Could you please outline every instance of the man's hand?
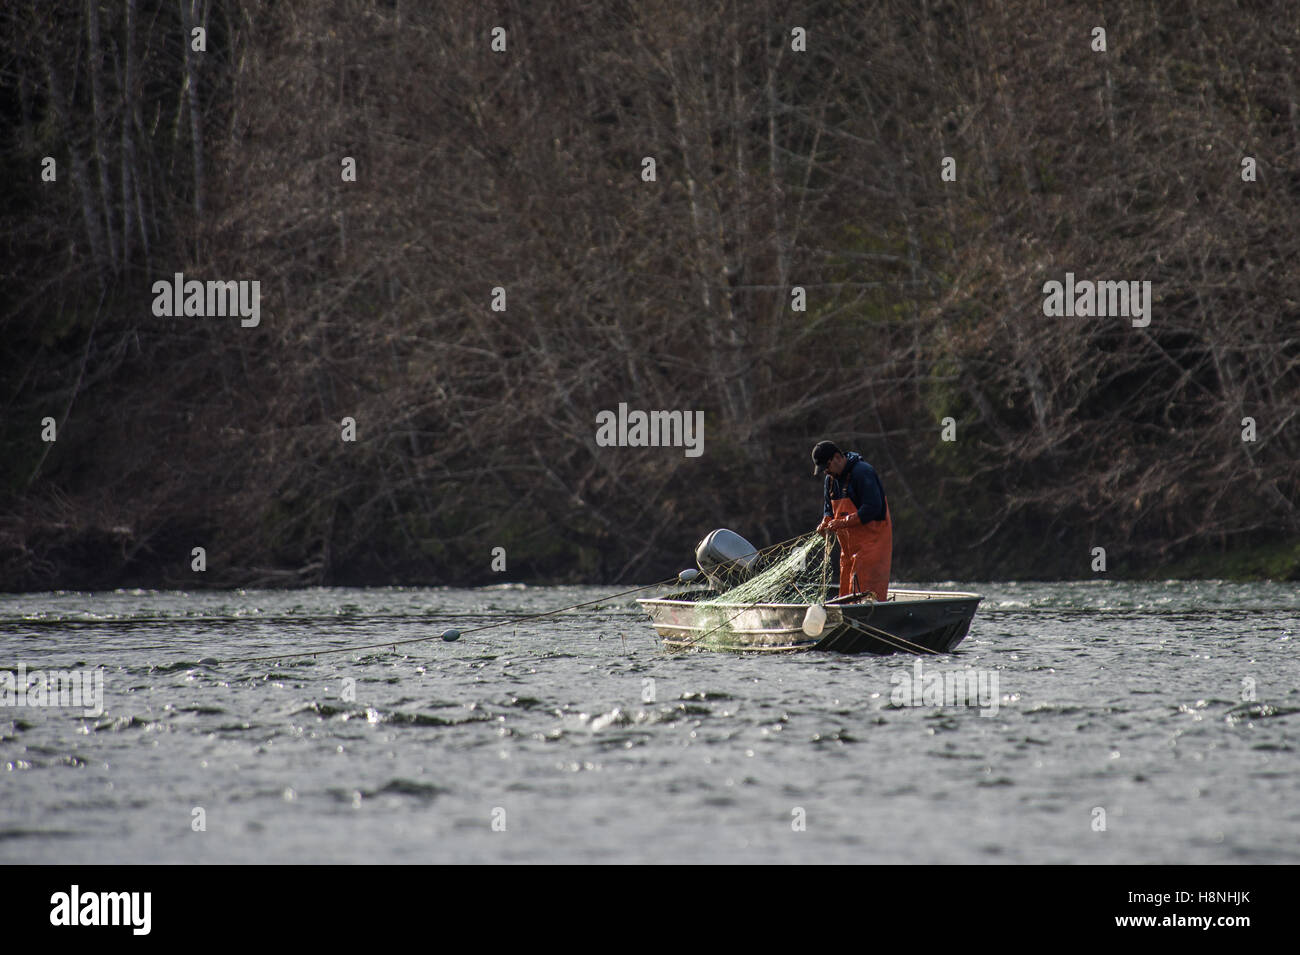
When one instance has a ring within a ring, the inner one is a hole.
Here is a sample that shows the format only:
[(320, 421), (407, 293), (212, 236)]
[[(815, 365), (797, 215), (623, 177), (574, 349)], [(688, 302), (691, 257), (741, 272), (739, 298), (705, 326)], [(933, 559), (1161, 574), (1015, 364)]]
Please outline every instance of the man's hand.
[(815, 533), (821, 534), (824, 536), (830, 532), (830, 526), (832, 523), (832, 518), (826, 515), (815, 530)]
[(837, 533), (850, 527), (860, 523), (860, 518), (856, 512), (843, 517), (832, 519), (825, 523), (827, 532)]

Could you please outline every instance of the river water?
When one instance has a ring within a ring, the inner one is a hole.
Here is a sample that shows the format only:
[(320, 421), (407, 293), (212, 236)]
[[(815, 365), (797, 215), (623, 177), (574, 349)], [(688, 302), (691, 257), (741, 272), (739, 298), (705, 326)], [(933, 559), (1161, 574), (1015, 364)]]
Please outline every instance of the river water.
[[(58, 593), (0, 596), (0, 666), (12, 672), (69, 669), (88, 680), (102, 667), (103, 705), (0, 707), (0, 862), (685, 862), (1300, 863), (1300, 589), (1294, 584), (1080, 582), (961, 585), (986, 597), (958, 654), (925, 659), (918, 675), (914, 657), (665, 653), (631, 596), (561, 616), (471, 633), (451, 644), (436, 638), (445, 627), (471, 628), (602, 596), (599, 588), (321, 589), (291, 591)], [(986, 693), (976, 699), (912, 706), (900, 694), (970, 668)], [(426, 638), (431, 640), (367, 651), (310, 656), (307, 650)], [(198, 662), (278, 654), (292, 658), (248, 663)]]

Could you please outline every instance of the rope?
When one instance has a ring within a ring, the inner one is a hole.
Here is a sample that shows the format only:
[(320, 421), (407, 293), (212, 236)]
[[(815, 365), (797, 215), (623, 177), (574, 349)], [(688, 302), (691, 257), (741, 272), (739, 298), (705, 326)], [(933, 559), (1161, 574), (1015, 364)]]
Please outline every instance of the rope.
[[(428, 641), (435, 638), (430, 635), (397, 641), (385, 641), (380, 643), (346, 647), (334, 647), (303, 650), (291, 653), (229, 659), (222, 663), (239, 663), (262, 662), (305, 656), (313, 656), (383, 648)], [(551, 616), (610, 600), (633, 593), (664, 586), (677, 580), (676, 576), (661, 581), (554, 610), (520, 616), (470, 629), (459, 631), (464, 635)]]
[[(460, 631), (463, 635), (548, 617), (642, 591), (660, 587), (678, 581), (679, 577), (671, 577), (661, 581), (554, 610), (511, 618), (503, 621)], [(434, 637), (419, 637), (398, 641), (386, 641), (374, 644), (336, 648), (321, 648), (282, 654), (237, 658), (220, 662), (229, 663), (241, 663), (264, 662), (290, 658), (377, 649), (428, 641)], [(801, 534), (757, 551), (762, 554), (802, 539), (807, 535)]]
[[(303, 657), (389, 648), (432, 640), (435, 636), (423, 636), (395, 641), (390, 640), (371, 644), (340, 647), (317, 647), (285, 653), (234, 658), (223, 660), (205, 659), (212, 665), (268, 662)], [(513, 617), (493, 623), (460, 631), (461, 635), (489, 630), (553, 616), (628, 595), (678, 582), (679, 578), (675, 576), (654, 583), (603, 596), (558, 609)], [(757, 551), (760, 555), (800, 540), (808, 535), (801, 534)], [(131, 650), (170, 649), (170, 645), (157, 645), (149, 647), (131, 648)], [(748, 606), (762, 603), (761, 599)], [(750, 608), (745, 606), (740, 612)]]
[[(941, 655), (940, 652), (912, 642), (875, 627), (844, 617), (843, 622), (852, 628), (876, 638), (897, 649), (908, 650), (922, 654)], [(898, 641), (892, 644), (891, 641)]]

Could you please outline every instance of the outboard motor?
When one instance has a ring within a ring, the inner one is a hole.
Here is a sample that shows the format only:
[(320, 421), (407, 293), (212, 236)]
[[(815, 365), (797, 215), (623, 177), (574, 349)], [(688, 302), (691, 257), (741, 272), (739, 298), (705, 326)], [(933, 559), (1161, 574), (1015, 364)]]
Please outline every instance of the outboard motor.
[(729, 529), (712, 530), (698, 545), (695, 552), (697, 565), (715, 590), (722, 591), (735, 586), (747, 578), (758, 558), (758, 550), (742, 537)]

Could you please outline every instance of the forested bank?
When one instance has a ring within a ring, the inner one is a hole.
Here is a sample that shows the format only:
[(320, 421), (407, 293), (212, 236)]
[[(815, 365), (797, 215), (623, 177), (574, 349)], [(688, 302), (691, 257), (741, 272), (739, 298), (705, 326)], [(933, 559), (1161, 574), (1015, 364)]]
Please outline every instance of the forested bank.
[[(894, 515), (898, 578), (1091, 577), (1100, 546), (1110, 575), (1300, 576), (1300, 20), (1289, 3), (1135, 1), (1086, 9), (1073, 2), (660, 3), (169, 0), (21, 0), (5, 5), (0, 63), (0, 284), (0, 586), (11, 589), (153, 586), (649, 581), (676, 571), (708, 529), (727, 525), (762, 545), (812, 529), (821, 513), (808, 450), (823, 436), (862, 452), (881, 472)], [(596, 415), (619, 408), (704, 412), (703, 450), (599, 445)], [(1044, 315), (1044, 283), (1075, 279), (1152, 283), (1147, 318)], [(260, 283), (260, 316), (160, 315), (155, 283), (188, 280)]]

